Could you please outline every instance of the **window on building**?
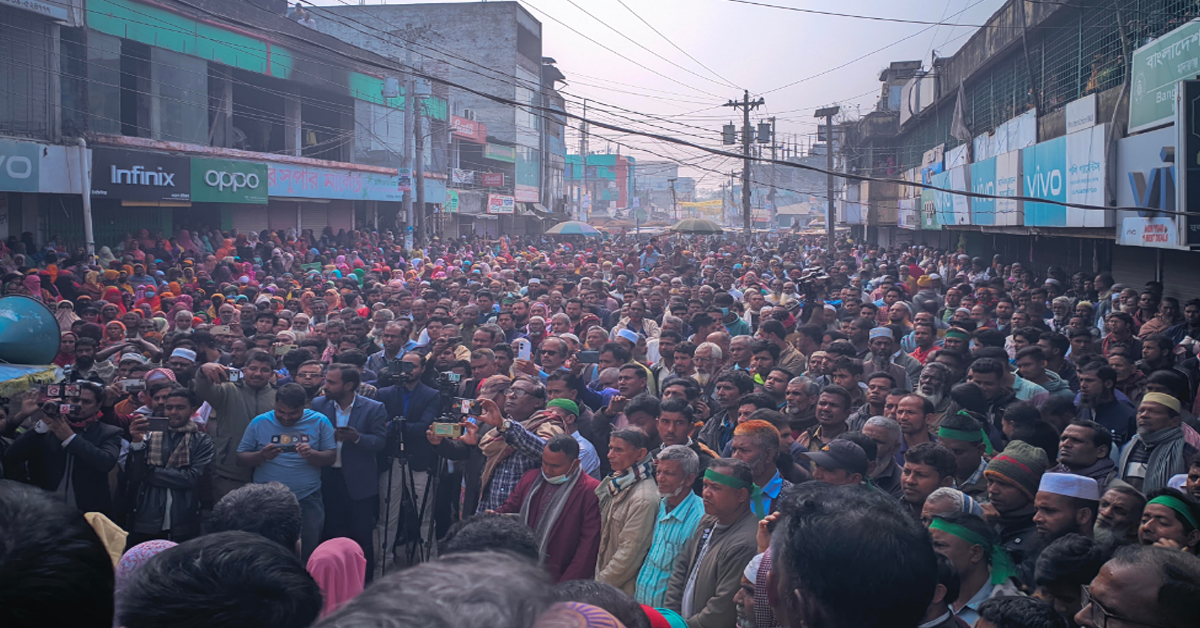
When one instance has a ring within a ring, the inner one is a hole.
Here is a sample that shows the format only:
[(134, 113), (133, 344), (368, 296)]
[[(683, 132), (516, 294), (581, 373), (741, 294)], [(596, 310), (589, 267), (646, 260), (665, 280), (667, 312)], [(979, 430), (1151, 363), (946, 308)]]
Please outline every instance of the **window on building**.
[(151, 115), (152, 138), (160, 140), (208, 145), (208, 115), (207, 110), (208, 88), (208, 66), (205, 60), (156, 47), (151, 49), (152, 102)]
[(1, 8), (0, 13), (0, 134), (50, 139), (52, 131), (51, 74), (50, 68), (52, 36), (51, 22), (23, 11)]

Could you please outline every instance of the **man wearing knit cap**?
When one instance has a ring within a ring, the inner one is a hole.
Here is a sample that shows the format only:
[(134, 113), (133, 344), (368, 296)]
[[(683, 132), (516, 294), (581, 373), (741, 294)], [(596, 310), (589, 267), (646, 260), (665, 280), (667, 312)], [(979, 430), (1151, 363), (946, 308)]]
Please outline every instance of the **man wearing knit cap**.
[(1145, 395), (1139, 405), (1136, 417), (1137, 433), (1123, 449), (1118, 466), (1122, 479), (1138, 490), (1147, 494), (1168, 486), (1168, 481), (1174, 475), (1188, 472), (1187, 462), (1198, 450), (1185, 441), (1182, 429), (1181, 405), (1178, 399), (1165, 393), (1152, 392)]
[(1098, 512), (1100, 495), (1098, 483), (1093, 478), (1067, 473), (1045, 473), (1042, 477), (1038, 491), (1035, 497), (1035, 513), (1033, 520), (1038, 530), (1045, 538), (1047, 544), (1067, 534), (1075, 533), (1088, 537), (1092, 536), (1095, 519)]
[(1009, 443), (1005, 450), (993, 458), (984, 474), (987, 481), (989, 503), (986, 510), (994, 510), (998, 516), (995, 526), (1004, 547), (1012, 556), (1014, 562), (1020, 564), (1024, 559), (1036, 530), (1033, 518), (1035, 511), (1034, 501), (1042, 476), (1049, 465), (1045, 451), (1018, 440)]

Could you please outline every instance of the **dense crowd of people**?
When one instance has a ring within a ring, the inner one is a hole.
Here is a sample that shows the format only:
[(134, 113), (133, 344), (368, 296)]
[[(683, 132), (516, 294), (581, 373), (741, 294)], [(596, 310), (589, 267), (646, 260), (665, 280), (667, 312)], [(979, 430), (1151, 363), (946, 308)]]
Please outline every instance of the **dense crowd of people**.
[(241, 627), (372, 626), (807, 628), (1113, 628), (1118, 625), (1188, 628), (1200, 625), (1200, 298), (1180, 303), (1155, 282), (1129, 288), (1105, 273), (1065, 272), (917, 246), (890, 249), (844, 240), (831, 252), (818, 240), (781, 232), (749, 240), (716, 236), (462, 239), (408, 250), (390, 232), (132, 235), (94, 258), (11, 237), (0, 249), (1, 293), (37, 299), (53, 312), (61, 331), (55, 383), (27, 389), (0, 405), (0, 616), (5, 626)]

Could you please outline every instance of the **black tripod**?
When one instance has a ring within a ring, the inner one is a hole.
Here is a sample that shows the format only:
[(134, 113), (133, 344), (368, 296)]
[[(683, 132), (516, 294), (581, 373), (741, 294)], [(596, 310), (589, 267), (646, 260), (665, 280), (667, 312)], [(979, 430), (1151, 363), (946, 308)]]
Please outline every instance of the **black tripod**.
[[(383, 512), (384, 522), (381, 542), (381, 570), (386, 573), (388, 552), (393, 552), (403, 542), (405, 547), (404, 556), (409, 565), (432, 559), (436, 552), (437, 535), (433, 513), (440, 482), (440, 477), (446, 468), (446, 460), (438, 455), (432, 470), (428, 474), (422, 494), (418, 496), (414, 472), (405, 445), (404, 424), (408, 418), (399, 415), (389, 422), (388, 442), (386, 447), (388, 476), (387, 487)], [(443, 374), (438, 379), (441, 400), (438, 415), (434, 420), (440, 422), (458, 422), (458, 417), (452, 414), (454, 392), (457, 382)], [(388, 534), (395, 467), (394, 461), (400, 461), (399, 478), (402, 488), (397, 534), (390, 548), (388, 542)], [(423, 531), (428, 523), (427, 537)]]

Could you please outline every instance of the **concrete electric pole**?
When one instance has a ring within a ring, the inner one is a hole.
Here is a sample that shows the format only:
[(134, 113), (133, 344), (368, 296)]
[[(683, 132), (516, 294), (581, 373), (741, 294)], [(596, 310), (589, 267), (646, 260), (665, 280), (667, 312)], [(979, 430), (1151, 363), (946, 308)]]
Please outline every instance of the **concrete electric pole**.
[(742, 101), (730, 101), (723, 105), (737, 109), (741, 109), (743, 113), (742, 142), (743, 150), (742, 201), (744, 233), (748, 239), (751, 235), (751, 190), (750, 185), (751, 163), (751, 146), (755, 133), (750, 122), (750, 112), (755, 108), (765, 105), (765, 101), (762, 97), (752, 102), (746, 89)]
[(815, 118), (826, 118), (827, 184), (827, 216), (826, 220), (827, 238), (827, 252), (831, 260), (835, 247), (835, 235), (834, 182), (833, 170), (834, 166), (833, 155), (833, 117), (841, 110), (838, 105), (816, 110)]

